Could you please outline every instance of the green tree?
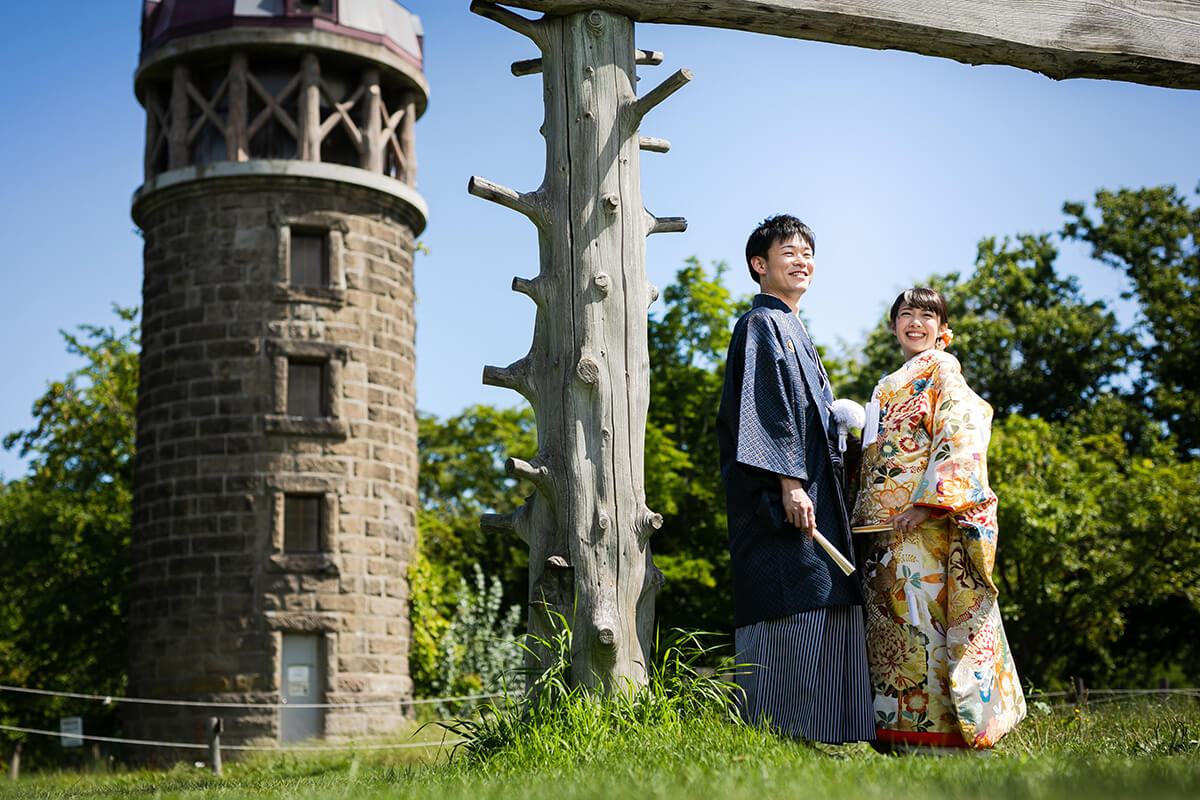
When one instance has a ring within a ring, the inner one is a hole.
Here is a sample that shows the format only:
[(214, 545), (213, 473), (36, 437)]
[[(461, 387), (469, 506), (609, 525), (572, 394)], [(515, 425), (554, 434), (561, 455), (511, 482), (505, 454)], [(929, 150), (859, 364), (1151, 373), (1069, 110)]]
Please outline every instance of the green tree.
[(1063, 236), (1091, 244), (1093, 257), (1125, 273), (1131, 287), (1125, 297), (1136, 299), (1140, 308), (1135, 330), (1140, 334), (1135, 351), (1140, 368), (1133, 395), (1155, 419), (1167, 426), (1176, 439), (1180, 454), (1194, 456), (1200, 449), (1200, 290), (1200, 207), (1190, 208), (1172, 185), (1132, 190), (1098, 191), (1094, 202), (1098, 216), (1092, 217), (1081, 202), (1067, 202), (1063, 210), (1071, 219), (1064, 225)]
[(723, 489), (720, 478), (715, 422), (722, 389), (726, 353), (733, 323), (748, 307), (748, 300), (734, 298), (721, 281), (727, 267), (722, 263), (714, 264), (710, 275), (694, 256), (677, 272), (675, 282), (663, 291), (665, 311), (649, 320), (648, 334), (651, 371), (646, 456), (648, 506), (664, 515), (664, 527), (651, 539), (655, 562), (668, 578), (657, 603), (660, 628), (681, 627), (732, 630), (732, 603), (728, 573), (728, 540)]
[[(1200, 649), (1180, 635), (1200, 625), (1200, 593), (1194, 577), (1200, 573), (1200, 539), (1195, 534), (1195, 520), (1200, 519), (1200, 464), (1179, 461), (1170, 448), (1160, 443), (1152, 459), (1135, 456), (1117, 432), (1087, 435), (1072, 426), (1012, 415), (996, 426), (989, 453), (990, 481), (999, 498), (1000, 555), (997, 574), (1006, 623), (1022, 675), (1043, 686), (1079, 676), (1096, 685), (1146, 685), (1173, 666), (1193, 681), (1200, 678)], [(1152, 627), (1132, 627), (1131, 622), (1153, 619)], [(1173, 617), (1153, 616), (1170, 610)]]
[[(34, 426), (5, 436), (4, 446), (31, 458), (29, 474), (5, 484), (0, 492), (0, 560), (11, 567), (0, 571), (0, 681), (25, 687), (120, 695), (125, 684), (126, 628), (125, 610), (132, 497), (132, 471), (138, 367), (136, 310), (115, 308), (123, 329), (81, 326), (79, 335), (63, 332), (68, 352), (83, 358), (86, 364), (55, 383), (33, 405)], [(90, 730), (104, 729), (109, 711), (67, 700), (0, 694), (0, 713), (7, 724), (57, 728), (57, 718), (65, 713), (83, 714)], [(44, 743), (30, 742), (35, 752)]]
[(530, 458), (538, 451), (533, 411), (527, 407), (502, 409), (477, 404), (442, 422), (427, 413), (418, 415), (418, 494), (421, 506), (419, 521), (422, 553), (435, 564), (459, 577), (468, 578), (477, 562), (486, 575), (498, 577), (505, 587), (505, 602), (526, 602), (527, 553), (521, 541), (483, 534), (478, 521), (483, 513), (510, 511), (522, 503), (530, 488), (504, 473), (504, 461), (511, 456)]
[[(973, 275), (963, 282), (957, 274), (933, 276), (925, 283), (945, 295), (955, 338), (950, 350), (961, 360), (964, 374), (975, 390), (989, 401), (999, 418), (1011, 413), (1064, 421), (1092, 405), (1126, 369), (1131, 336), (1121, 330), (1114, 315), (1100, 302), (1090, 302), (1081, 296), (1076, 279), (1058, 275), (1054, 267), (1058, 252), (1047, 235), (1024, 235), (1015, 240), (987, 238), (980, 242)], [(899, 347), (888, 329), (886, 315), (868, 337), (861, 369), (851, 372), (853, 378), (838, 388), (849, 396), (868, 397), (875, 381), (900, 365)]]
[(507, 456), (532, 457), (537, 448), (534, 414), (528, 407), (503, 410), (477, 404), (444, 421), (427, 414), (418, 414), (418, 498), (418, 547), (409, 567), (411, 628), (410, 671), (417, 696), (433, 696), (474, 690), (466, 686), (448, 687), (444, 672), (447, 642), (459, 605), (468, 599), (463, 591), (477, 566), (485, 576), (500, 581), (501, 593), (496, 602), (506, 608), (516, 605), (525, 608), (528, 590), (528, 552), (518, 539), (489, 536), (480, 531), (479, 518), (484, 513), (509, 511), (520, 504), (529, 490), (505, 474), (503, 466)]

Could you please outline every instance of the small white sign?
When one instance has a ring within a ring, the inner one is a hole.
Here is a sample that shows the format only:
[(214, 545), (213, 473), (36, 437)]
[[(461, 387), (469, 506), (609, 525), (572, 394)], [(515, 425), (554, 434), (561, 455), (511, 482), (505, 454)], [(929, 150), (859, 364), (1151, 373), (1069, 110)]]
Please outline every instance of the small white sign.
[(310, 679), (311, 669), (309, 665), (289, 665), (287, 669), (287, 695), (293, 697), (301, 697), (310, 695)]
[(83, 744), (82, 733), (83, 735), (83, 725), (81, 716), (60, 718), (60, 733), (63, 734), (60, 738), (61, 747), (81, 747)]

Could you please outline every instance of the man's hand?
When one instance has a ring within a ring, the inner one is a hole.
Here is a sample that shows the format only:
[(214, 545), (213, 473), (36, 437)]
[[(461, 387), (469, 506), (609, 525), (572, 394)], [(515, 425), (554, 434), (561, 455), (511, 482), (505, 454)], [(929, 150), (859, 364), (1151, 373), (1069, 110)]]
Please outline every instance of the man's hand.
[(903, 533), (907, 533), (914, 530), (931, 516), (932, 511), (929, 507), (919, 506), (915, 506), (902, 513), (891, 518), (889, 521), (892, 527), (897, 531)]
[(814, 506), (804, 489), (802, 482), (793, 478), (780, 475), (783, 506), (787, 522), (804, 531), (807, 538), (811, 540), (812, 534), (816, 527)]

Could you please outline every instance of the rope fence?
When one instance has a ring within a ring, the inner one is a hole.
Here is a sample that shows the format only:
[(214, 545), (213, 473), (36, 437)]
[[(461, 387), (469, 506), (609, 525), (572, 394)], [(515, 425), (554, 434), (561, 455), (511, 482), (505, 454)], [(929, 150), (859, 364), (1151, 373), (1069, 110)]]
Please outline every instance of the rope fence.
[[(209, 717), (208, 722), (208, 743), (142, 739), (48, 730), (39, 728), (0, 724), (0, 731), (86, 742), (208, 752), (208, 765), (215, 774), (222, 775), (221, 752), (259, 752), (292, 753), (421, 750), (443, 749), (465, 743), (465, 739), (445, 739), (421, 742), (405, 742), (381, 744), (364, 744), (351, 741), (328, 745), (302, 746), (227, 744), (220, 741), (223, 723), (218, 717)], [(493, 693), (427, 698), (401, 698), (383, 701), (356, 701), (337, 703), (243, 702), (180, 700), (106, 695), (40, 689), (0, 684), (0, 692), (87, 701), (109, 706), (120, 704), (199, 709), (228, 709), (254, 711), (292, 709), (361, 709), (407, 707), (436, 704), (470, 703), (512, 696), (501, 693)], [(9, 777), (16, 778), (20, 747), (18, 743)]]
[(210, 708), (277, 709), (281, 708), (300, 709), (320, 708), (330, 709), (386, 707), (443, 703), (464, 702), (505, 697), (503, 693), (482, 694), (435, 698), (403, 699), (384, 701), (309, 704), (281, 702), (277, 703), (237, 703), (217, 701), (213, 702), (158, 699), (65, 692), (0, 685), (0, 691), (85, 700), (100, 701), (106, 705), (117, 703)]
[[(369, 745), (357, 744), (345, 744), (337, 746), (282, 747), (274, 746), (236, 745), (221, 744), (220, 749), (227, 751), (289, 752), (306, 752), (360, 750), (389, 750), (451, 746), (464, 742), (465, 738), (424, 742), (417, 742)], [(27, 733), (62, 738), (72, 738), (99, 742), (185, 749), (210, 750), (210, 744), (187, 742), (172, 742), (114, 737), (75, 733), (68, 733), (0, 724), (0, 730)]]
[[(208, 751), (212, 770), (220, 775), (220, 752), (275, 752), (279, 753), (408, 750), (452, 747), (467, 741), (460, 739), (382, 744), (358, 744), (350, 741), (334, 745), (288, 747), (275, 745), (233, 745), (219, 742), (222, 725), (218, 717), (210, 717), (209, 743), (151, 740), (104, 736), (0, 724), (0, 731), (111, 744)], [(191, 708), (263, 710), (274, 709), (363, 709), (431, 704), (462, 703), (518, 696), (513, 694), (495, 693), (429, 698), (340, 703), (245, 703), (144, 698), (39, 689), (0, 684), (0, 692), (5, 692), (99, 702), (106, 706), (118, 703)], [(1060, 699), (1060, 705), (1095, 706), (1141, 697), (1189, 696), (1200, 700), (1200, 687), (1172, 688), (1164, 684), (1152, 689), (1089, 689), (1076, 679), (1074, 690), (1048, 692), (1032, 691), (1027, 696), (1033, 701), (1055, 698)]]

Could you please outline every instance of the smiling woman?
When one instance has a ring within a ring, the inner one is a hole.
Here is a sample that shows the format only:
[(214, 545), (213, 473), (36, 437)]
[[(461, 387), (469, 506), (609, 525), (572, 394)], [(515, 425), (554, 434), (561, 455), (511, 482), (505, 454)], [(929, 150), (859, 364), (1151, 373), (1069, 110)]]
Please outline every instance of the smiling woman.
[(997, 591), (991, 577), (995, 557), (997, 499), (988, 486), (986, 460), (992, 409), (965, 384), (957, 359), (944, 351), (948, 330), (945, 300), (933, 289), (913, 288), (899, 294), (890, 311), (891, 328), (907, 362), (875, 387), (864, 437), (859, 490), (853, 518), (861, 564), (867, 623), (867, 644), (878, 741), (896, 746), (990, 748), (1024, 717), (1026, 706), (996, 603)]
[(890, 313), (890, 329), (899, 342), (905, 361), (940, 344), (943, 350), (950, 334), (945, 301), (938, 292), (923, 286), (903, 291), (893, 304)]

